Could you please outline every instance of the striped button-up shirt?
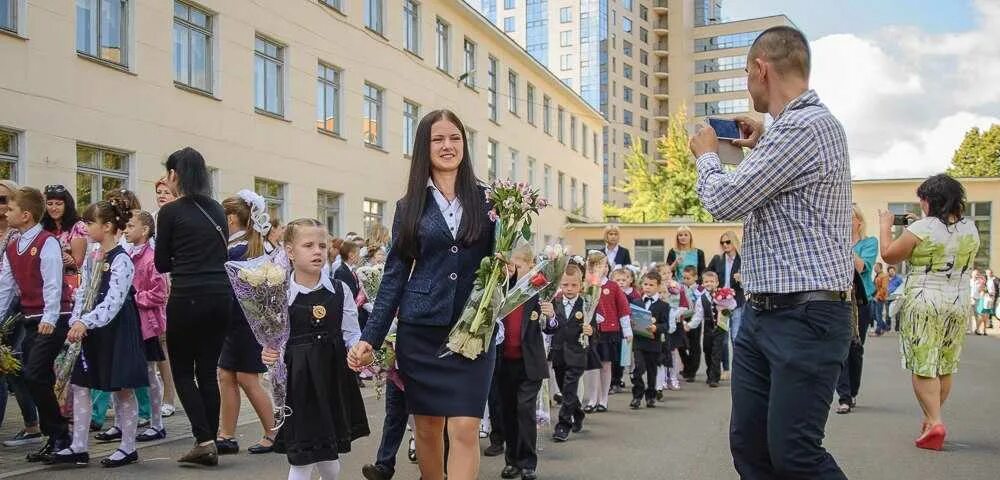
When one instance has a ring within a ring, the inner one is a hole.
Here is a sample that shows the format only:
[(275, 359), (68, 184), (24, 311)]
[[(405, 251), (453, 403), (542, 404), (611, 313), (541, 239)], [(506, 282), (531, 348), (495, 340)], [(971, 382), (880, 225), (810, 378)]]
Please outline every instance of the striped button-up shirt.
[(718, 220), (744, 220), (744, 231), (742, 279), (746, 290), (752, 293), (788, 293), (815, 290), (848, 291), (852, 283), (851, 232), (852, 201), (850, 167), (846, 136), (843, 127), (821, 102), (814, 91), (807, 90), (788, 105), (761, 137), (753, 150), (733, 172), (724, 172), (717, 153), (706, 153), (697, 159), (698, 180), (696, 189), (703, 205)]

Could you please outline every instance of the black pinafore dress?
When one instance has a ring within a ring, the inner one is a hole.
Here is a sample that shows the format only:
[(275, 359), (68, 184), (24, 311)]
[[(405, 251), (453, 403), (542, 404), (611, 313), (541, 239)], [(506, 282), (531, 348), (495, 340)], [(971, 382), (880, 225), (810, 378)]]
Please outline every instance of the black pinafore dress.
[[(111, 322), (102, 327), (89, 330), (82, 341), (82, 348), (71, 376), (71, 384), (104, 391), (115, 391), (149, 386), (145, 350), (137, 307), (134, 302), (135, 290), (130, 285), (125, 301)], [(104, 299), (109, 289), (111, 276), (110, 267), (118, 255), (128, 255), (120, 245), (106, 253), (106, 263), (107, 269), (101, 272), (90, 272), (102, 276), (94, 305), (99, 305)]]
[(287, 404), (292, 410), (291, 416), (286, 419), (276, 438), (275, 451), (286, 454), (291, 465), (301, 466), (323, 461), (337, 460), (340, 453), (351, 451), (351, 442), (370, 433), (363, 401), (355, 373), (348, 368), (346, 360), (347, 351), (342, 332), (343, 302), (343, 285), (335, 281), (335, 293), (323, 288), (307, 294), (298, 294), (289, 309), (290, 333), (284, 358), (288, 370)]

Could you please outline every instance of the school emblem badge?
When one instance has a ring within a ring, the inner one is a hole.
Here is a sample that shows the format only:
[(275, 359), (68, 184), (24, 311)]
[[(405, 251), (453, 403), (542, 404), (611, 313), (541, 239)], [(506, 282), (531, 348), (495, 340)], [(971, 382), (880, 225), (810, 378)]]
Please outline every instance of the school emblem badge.
[(104, 272), (108, 272), (110, 269), (110, 264), (106, 263), (104, 263), (103, 268), (102, 268)]
[(575, 318), (578, 320), (582, 320), (583, 318), (583, 313), (578, 311), (577, 313), (576, 311)]
[(538, 312), (533, 311), (531, 314), (530, 319), (531, 320), (533, 321), (538, 320), (539, 316)]
[(312, 313), (315, 319), (325, 318), (326, 314), (326, 308), (322, 305), (315, 305), (312, 309)]
[(39, 250), (35, 247), (32, 247), (29, 252), (31, 256), (33, 256), (37, 255), (38, 251)]
[(610, 294), (610, 290), (606, 288), (604, 288), (602, 293), (605, 295), (606, 295)]

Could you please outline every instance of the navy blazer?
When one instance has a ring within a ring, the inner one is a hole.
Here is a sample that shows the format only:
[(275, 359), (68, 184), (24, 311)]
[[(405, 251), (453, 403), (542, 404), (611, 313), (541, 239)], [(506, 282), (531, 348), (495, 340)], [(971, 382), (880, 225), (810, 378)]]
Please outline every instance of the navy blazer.
[[(737, 302), (737, 307), (742, 307), (745, 301), (745, 294), (742, 284), (733, 278), (733, 274), (741, 272), (741, 257), (737, 251), (730, 273), (730, 287), (733, 288)], [(719, 279), (719, 289), (725, 285), (725, 271), (726, 263), (723, 255), (715, 255), (710, 262), (707, 269), (716, 273)]]
[[(557, 297), (554, 304), (556, 326), (551, 326), (546, 322), (542, 332), (553, 335), (549, 356), (553, 360), (561, 356), (567, 366), (584, 369), (595, 364), (600, 364), (599, 358), (595, 361), (596, 354), (595, 346), (598, 341), (598, 331), (596, 319), (591, 319), (590, 324), (594, 332), (589, 341), (590, 347), (586, 350), (579, 342), (579, 338), (582, 333), (583, 297), (577, 297), (570, 318), (566, 317), (561, 297)], [(576, 318), (579, 313), (581, 319)]]
[[(530, 298), (523, 306), (523, 313), (520, 332), (522, 360), (524, 365), (526, 379), (534, 381), (541, 380), (548, 378), (548, 369), (541, 323), (548, 321), (541, 315), (539, 299), (537, 295)], [(516, 333), (509, 331), (505, 331), (505, 342)], [(502, 349), (498, 351), (498, 359), (502, 359)], [(536, 318), (531, 319), (533, 313)]]
[[(643, 351), (658, 352), (662, 350), (662, 344), (665, 340), (669, 330), (670, 305), (662, 300), (657, 300), (650, 304), (649, 311), (651, 312), (656, 330), (653, 338), (647, 338), (641, 335), (633, 335), (633, 348), (637, 351)], [(643, 299), (641, 298), (629, 301), (634, 305), (645, 308)], [(633, 321), (633, 330), (636, 328)]]
[[(609, 264), (613, 267), (617, 265), (624, 266), (631, 265), (632, 262), (629, 250), (620, 244), (619, 245), (616, 254), (615, 258), (609, 258)], [(607, 256), (608, 250), (606, 245), (603, 251)]]
[[(484, 258), (492, 256), (494, 247), (493, 222), (487, 220), (478, 240), (467, 247), (453, 237), (448, 226), (429, 188), (425, 205), (418, 227), (419, 255), (416, 260), (405, 260), (396, 248), (390, 248), (387, 254), (383, 276), (373, 310), (360, 338), (378, 349), (386, 336), (393, 318), (397, 317), (399, 322), (415, 325), (444, 327), (452, 325), (457, 321), (472, 291), (477, 269)], [(393, 222), (392, 237), (397, 240), (403, 212), (401, 200), (397, 205)], [(465, 209), (462, 216), (475, 215), (487, 216), (488, 210), (473, 212)]]

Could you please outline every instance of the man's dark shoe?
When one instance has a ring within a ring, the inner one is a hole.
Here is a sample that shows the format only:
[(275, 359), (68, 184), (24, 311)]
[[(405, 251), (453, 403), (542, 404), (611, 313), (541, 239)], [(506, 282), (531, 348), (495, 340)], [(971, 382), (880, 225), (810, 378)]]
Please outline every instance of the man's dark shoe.
[(521, 472), (521, 480), (537, 480), (537, 475), (534, 469), (524, 468)]
[(568, 440), (569, 436), (569, 431), (562, 427), (557, 427), (555, 431), (552, 436), (553, 441), (558, 442), (564, 442)]
[(581, 415), (581, 416), (574, 418), (573, 424), (571, 429), (573, 433), (578, 433), (582, 430), (585, 417), (585, 415)]
[(505, 450), (504, 444), (492, 444), (484, 450), (484, 455), (487, 457), (495, 457), (503, 454)]
[(363, 477), (367, 480), (390, 480), (393, 476), (394, 472), (390, 472), (385, 467), (374, 464), (367, 464), (363, 466), (362, 471)]
[(639, 409), (641, 404), (641, 400), (637, 398), (634, 398), (630, 403), (630, 408), (634, 410), (635, 410)]
[(646, 407), (649, 408), (655, 408), (656, 406), (656, 401), (653, 399), (648, 399), (646, 402)]
[(501, 478), (506, 479), (514, 479), (520, 476), (522, 472), (521, 469), (515, 466), (508, 465), (504, 467), (501, 473)]

